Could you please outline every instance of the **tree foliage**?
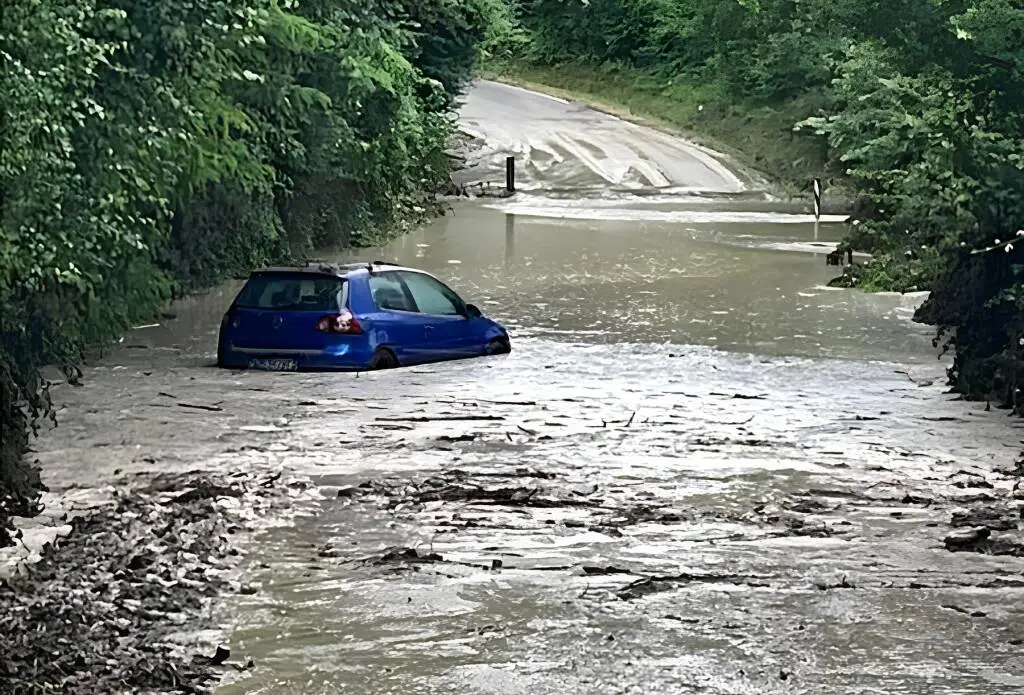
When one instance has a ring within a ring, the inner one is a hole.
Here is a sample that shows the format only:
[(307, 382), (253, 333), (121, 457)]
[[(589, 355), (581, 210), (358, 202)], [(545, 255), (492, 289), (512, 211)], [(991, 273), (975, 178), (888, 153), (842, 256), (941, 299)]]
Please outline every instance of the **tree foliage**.
[(955, 388), (974, 397), (993, 397), (1024, 406), (1019, 389), (1024, 370), (1024, 263), (1021, 259), (1024, 229), (1024, 8), (1015, 0), (561, 0), (521, 0), (515, 7), (527, 44), (519, 59), (548, 66), (566, 62), (624, 66), (643, 71), (665, 84), (680, 80), (716, 89), (750, 108), (784, 104), (819, 94), (824, 108), (795, 124), (796, 132), (826, 140), (833, 168), (859, 189), (863, 202), (844, 245), (873, 253), (860, 281), (866, 289), (932, 290), (917, 319), (937, 325), (941, 336), (950, 336), (957, 355), (949, 375)]
[(501, 0), (422, 0), (396, 3), (380, 0), (7, 0), (0, 15), (0, 546), (7, 515), (32, 513), (39, 484), (38, 473), (21, 460), (29, 431), (51, 412), (40, 366), (78, 364), (87, 348), (113, 339), (134, 322), (151, 317), (167, 298), (265, 262), (298, 257), (325, 246), (367, 244), (404, 217), (448, 176), (444, 145), (452, 130), (448, 112), (495, 27), (509, 20)]

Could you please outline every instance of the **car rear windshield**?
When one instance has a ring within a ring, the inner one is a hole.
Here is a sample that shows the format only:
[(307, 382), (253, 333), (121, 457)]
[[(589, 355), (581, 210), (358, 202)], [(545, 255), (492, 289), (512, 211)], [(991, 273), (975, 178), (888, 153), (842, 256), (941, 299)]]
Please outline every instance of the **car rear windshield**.
[(236, 303), (237, 307), (276, 310), (340, 311), (346, 304), (346, 281), (338, 277), (305, 273), (265, 273), (252, 276), (243, 288)]

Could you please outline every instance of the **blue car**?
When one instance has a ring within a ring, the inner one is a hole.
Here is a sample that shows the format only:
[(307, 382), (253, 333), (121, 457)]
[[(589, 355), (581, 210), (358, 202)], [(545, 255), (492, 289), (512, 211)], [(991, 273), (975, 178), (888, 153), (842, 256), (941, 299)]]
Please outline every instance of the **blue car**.
[(512, 349), (506, 328), (485, 316), (437, 278), (420, 270), (380, 262), (342, 265), (316, 264), (295, 268), (272, 268), (254, 272), (226, 312), (220, 327), (217, 355), (217, 366), (281, 371), (312, 370), (375, 370), (431, 362), (506, 353)]

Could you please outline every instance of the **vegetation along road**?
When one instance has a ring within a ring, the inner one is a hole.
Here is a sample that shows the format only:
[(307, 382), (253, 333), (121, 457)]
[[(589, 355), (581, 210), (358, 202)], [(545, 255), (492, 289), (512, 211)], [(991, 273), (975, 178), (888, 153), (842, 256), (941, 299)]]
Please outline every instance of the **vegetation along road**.
[[(0, 14), (0, 540), (0, 692), (457, 693), (1024, 693), (1019, 667), (1021, 564), (1018, 391), (1022, 339), (1018, 231), (1024, 224), (1021, 10), (1009, 0), (938, 2), (671, 0), (348, 2), (109, 3), (104, 0), (13, 1)], [(511, 329), (511, 355), (359, 375), (230, 372), (212, 367), (221, 315), (251, 267), (314, 257), (389, 259), (435, 272)], [(806, 193), (813, 178), (823, 180), (828, 211), (816, 225)], [(517, 159), (518, 193), (498, 196), (508, 155)], [(835, 248), (857, 251), (853, 267), (825, 264)]]

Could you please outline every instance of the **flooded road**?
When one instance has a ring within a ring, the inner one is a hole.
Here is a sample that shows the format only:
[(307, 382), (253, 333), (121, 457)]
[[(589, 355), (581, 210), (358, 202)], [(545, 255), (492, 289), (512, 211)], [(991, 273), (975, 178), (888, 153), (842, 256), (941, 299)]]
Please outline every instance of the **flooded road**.
[[(518, 337), (601, 344), (614, 343), (701, 345), (748, 353), (850, 358), (934, 360), (931, 330), (908, 321), (920, 296), (869, 296), (825, 287), (837, 270), (825, 266), (825, 256), (842, 234), (840, 225), (821, 225), (818, 242), (814, 241), (814, 223), (784, 220), (776, 213), (760, 224), (710, 220), (687, 224), (630, 219), (586, 220), (514, 214), (518, 202), (505, 205), (460, 204), (451, 215), (385, 248), (366, 251), (361, 256), (421, 266), (448, 278), (457, 289), (514, 329)], [(636, 218), (644, 212), (634, 204), (621, 209)]]
[[(638, 164), (595, 199), (600, 174), (563, 154), (570, 168), (525, 169), (526, 191), (512, 199), (459, 201), (447, 217), (361, 258), (404, 261), (439, 273), (467, 298), (510, 327), (514, 350), (507, 356), (361, 375), (233, 373), (212, 369), (217, 325), (237, 283), (180, 305), (175, 320), (136, 331), (102, 364), (87, 370), (82, 388), (60, 387), (61, 427), (37, 443), (55, 493), (110, 484), (124, 476), (167, 469), (274, 470), (318, 481), (316, 495), (297, 499), (289, 517), (253, 521), (246, 578), (259, 592), (228, 598), (220, 617), (234, 655), (252, 657), (256, 665), (220, 688), (224, 694), (361, 694), (750, 693), (1024, 693), (1021, 559), (946, 550), (951, 515), (965, 502), (990, 499), (993, 507), (1007, 504), (1021, 429), (1002, 414), (944, 396), (930, 330), (909, 321), (919, 296), (868, 295), (824, 288), (835, 272), (823, 260), (843, 229), (785, 208), (713, 167), (682, 162), (664, 184)], [(486, 142), (476, 175), (546, 129), (529, 115), (567, 106), (525, 93), (517, 95), (518, 121), (496, 123), (482, 106), (466, 117)], [(630, 129), (623, 147), (635, 153), (645, 132)], [(503, 92), (495, 87), (477, 95), (494, 102)]]

